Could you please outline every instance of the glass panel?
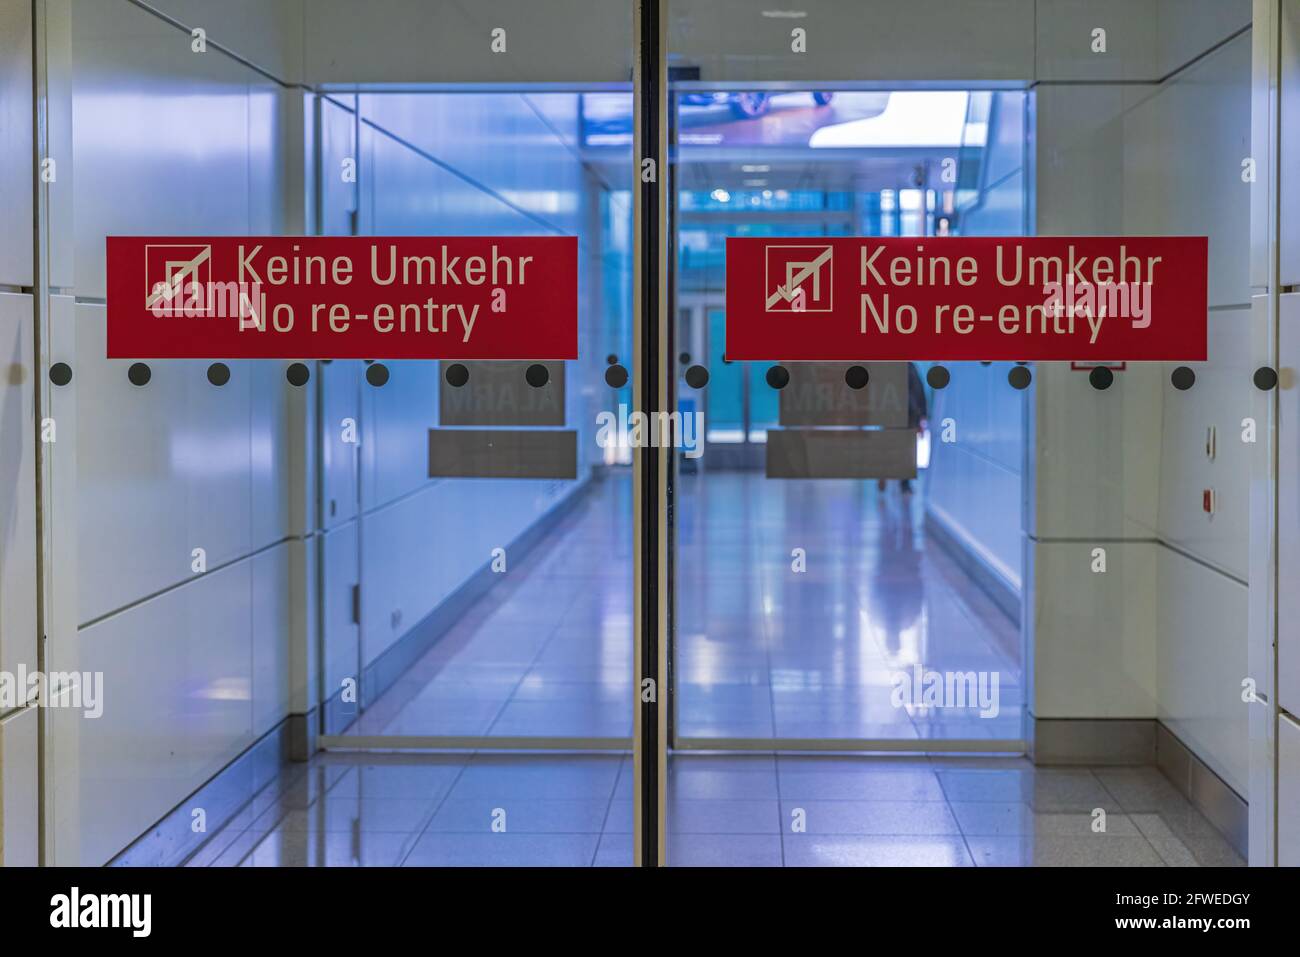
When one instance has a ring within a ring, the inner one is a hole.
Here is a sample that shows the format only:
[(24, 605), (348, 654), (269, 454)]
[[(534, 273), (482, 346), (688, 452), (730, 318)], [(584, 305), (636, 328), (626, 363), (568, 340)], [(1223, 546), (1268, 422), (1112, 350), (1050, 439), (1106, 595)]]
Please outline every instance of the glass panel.
[[(560, 363), (389, 363), (391, 379), (382, 390), (359, 387), (371, 439), (361, 445), (361, 466), (376, 478), (360, 487), (361, 711), (346, 717), (346, 735), (358, 737), (515, 738), (631, 741), (631, 667), (630, 450), (614, 428), (599, 436), (602, 412), (611, 411), (615, 422), (630, 393), (630, 380), (615, 390), (605, 380), (607, 369), (631, 367), (630, 154), (626, 146), (591, 147), (593, 165), (584, 163), (578, 92), (440, 92), (360, 95), (361, 152), (368, 177), (360, 193), (359, 230), (374, 235), (576, 235), (579, 243), (579, 359)], [(465, 439), (492, 428), (512, 470), (543, 467), (546, 476), (511, 478), (475, 467), (467, 477), (429, 477), (428, 469), (458, 472)], [(372, 575), (369, 568), (390, 568), (395, 545), (410, 568), (405, 576)], [(576, 480), (551, 474), (555, 465), (576, 471)], [(323, 441), (332, 441), (333, 422), (326, 422)], [(522, 431), (529, 447), (511, 444)]]
[[(807, 406), (813, 426), (844, 428), (836, 413), (855, 398), (844, 378), (849, 362), (825, 369), (816, 382), (794, 382), (785, 393), (768, 382), (773, 363), (720, 363), (712, 346), (708, 430), (734, 432), (735, 367), (742, 366), (748, 379), (747, 439), (757, 454), (690, 472), (677, 486), (683, 514), (694, 523), (679, 533), (677, 733), (685, 738), (842, 739), (861, 740), (1020, 739), (1022, 673), (1019, 628), (1022, 395), (1006, 385), (1005, 367), (952, 366), (950, 382), (939, 392), (924, 384), (927, 362), (912, 366), (905, 417), (894, 426), (917, 433), (919, 475), (910, 482), (764, 478), (768, 432), (782, 428), (782, 403)], [(712, 187), (679, 190), (683, 270), (677, 288), (709, 301), (711, 343), (725, 338), (725, 262), (701, 256), (700, 247), (720, 249), (726, 235), (810, 237), (844, 235), (935, 235), (944, 212), (949, 233), (1020, 232), (1027, 200), (1019, 177), (957, 206), (955, 184), (916, 187), (916, 171), (981, 162), (990, 105), (1019, 117), (1025, 110), (1025, 93), (979, 91), (783, 92), (759, 103), (740, 90), (697, 92), (688, 84), (678, 91), (681, 133), (675, 170), (679, 182)], [(980, 717), (978, 708), (947, 710), (893, 703), (897, 683), (915, 671), (976, 672), (999, 697), (996, 717)], [(956, 541), (977, 534), (981, 553), (998, 580), (981, 583)], [(911, 113), (902, 129), (872, 129), (900, 98)], [(943, 443), (931, 427), (948, 417), (963, 423), (962, 443)], [(904, 134), (920, 142), (901, 168), (893, 155)], [(729, 418), (718, 421), (718, 395)]]
[[(1205, 818), (1154, 766), (1154, 739), (1176, 740), (1239, 795), (1247, 793), (1247, 716), (1232, 676), (1246, 673), (1250, 597), (1267, 594), (1269, 484), (1238, 433), (1265, 412), (1250, 384), (1252, 365), (1264, 362), (1262, 319), (1249, 311), (1249, 189), (1240, 188), (1241, 153), (1249, 137), (1251, 45), (1244, 6), (1229, 25), (1189, 9), (1178, 43), (1160, 40), (1155, 4), (1132, 4), (1130, 27), (1104, 57), (1093, 52), (1096, 24), (1042, 2), (1034, 19), (1014, 4), (945, 5), (942, 21), (926, 5), (809, 3), (778, 10), (735, 2), (672, 1), (670, 39), (679, 134), (674, 159), (679, 238), (710, 248), (726, 237), (876, 237), (1155, 236), (1209, 236), (1209, 362), (1102, 362), (943, 361), (921, 354), (887, 372), (869, 350), (811, 364), (776, 355), (747, 369), (750, 458), (708, 450), (676, 483), (675, 751), (670, 799), (670, 858), (674, 863), (859, 864), (1082, 863), (1081, 848), (1041, 835), (1058, 826), (1087, 835), (1095, 807), (1122, 818), (1143, 805), (1129, 784), (1171, 789), (1163, 836)], [(1215, 839), (1213, 852), (1176, 837), (1166, 845), (1141, 829), (1096, 849), (1111, 864), (1239, 860), (1245, 843)], [(677, 284), (725, 314), (727, 289), (749, 280), (713, 260)], [(788, 753), (829, 750), (1008, 753), (927, 761)], [(863, 404), (880, 403), (893, 380), (902, 412), (890, 422), (869, 419)], [(736, 746), (786, 753), (699, 758), (688, 749)], [(1047, 772), (1022, 755), (1031, 739), (1039, 761), (1079, 764), (1079, 772)], [(812, 312), (772, 320), (797, 328), (829, 320)], [(701, 820), (753, 820), (741, 837)], [(735, 387), (711, 348), (711, 380)], [(1149, 765), (1118, 776), (1103, 766), (1114, 761)], [(1205, 316), (1175, 317), (1192, 337)], [(1047, 812), (1067, 780), (1078, 792)], [(1008, 833), (991, 822), (999, 813), (1017, 821)], [(916, 476), (898, 479), (912, 455)]]

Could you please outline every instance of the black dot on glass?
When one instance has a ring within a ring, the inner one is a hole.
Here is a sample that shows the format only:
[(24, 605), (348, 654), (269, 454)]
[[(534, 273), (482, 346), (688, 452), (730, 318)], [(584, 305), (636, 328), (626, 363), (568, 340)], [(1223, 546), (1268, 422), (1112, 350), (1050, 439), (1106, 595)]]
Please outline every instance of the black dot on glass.
[(607, 355), (606, 359), (607, 365), (613, 366), (618, 363), (618, 359), (617, 355), (612, 353)]
[(1106, 367), (1096, 367), (1091, 370), (1089, 374), (1089, 382), (1092, 387), (1097, 390), (1104, 390), (1109, 388), (1113, 384), (1114, 378), (1114, 374), (1112, 370)]
[(296, 387), (304, 386), (308, 381), (310, 377), (310, 372), (307, 366), (302, 363), (293, 363), (286, 370), (286, 378), (289, 383)]
[(445, 374), (445, 379), (450, 386), (457, 388), (463, 387), (468, 382), (469, 376), (469, 371), (465, 365), (458, 363), (453, 363), (447, 367)]
[(212, 386), (224, 386), (230, 379), (231, 375), (229, 367), (225, 363), (217, 362), (209, 366), (206, 373), (207, 379)]
[(67, 363), (61, 362), (56, 362), (50, 368), (49, 373), (49, 377), (52, 383), (58, 386), (63, 386), (68, 384), (72, 378), (72, 372), (71, 368)]
[(771, 367), (767, 370), (765, 378), (768, 385), (773, 388), (779, 390), (784, 388), (788, 385), (790, 377), (788, 370), (783, 366), (777, 365)]
[(1184, 391), (1189, 389), (1194, 385), (1196, 376), (1194, 372), (1191, 368), (1184, 366), (1178, 366), (1171, 374), (1171, 383), (1177, 390)]
[(1259, 367), (1253, 375), (1253, 381), (1256, 387), (1264, 392), (1272, 389), (1277, 385), (1278, 379), (1278, 375), (1276, 371), (1269, 367)]
[(703, 365), (691, 365), (686, 372), (685, 377), (687, 384), (692, 388), (697, 389), (701, 389), (705, 387), (709, 380), (709, 372)]
[(387, 366), (381, 363), (375, 363), (368, 366), (365, 373), (366, 380), (372, 387), (382, 387), (389, 381), (390, 375)]
[(535, 388), (540, 388), (545, 386), (549, 380), (549, 372), (546, 366), (539, 363), (534, 363), (527, 368), (525, 375), (526, 381), (531, 386)]
[(934, 389), (943, 389), (950, 383), (950, 372), (940, 364), (932, 367), (927, 371), (926, 378), (927, 383)]
[(605, 382), (612, 388), (618, 389), (626, 385), (628, 380), (628, 372), (622, 365), (614, 364), (607, 368), (605, 375)]
[(1008, 372), (1008, 381), (1012, 387), (1018, 390), (1022, 390), (1028, 387), (1032, 380), (1032, 374), (1027, 368), (1017, 365)]
[(691, 362), (691, 356), (689, 352), (681, 352), (679, 355), (679, 364), (689, 366)]
[(992, 364), (992, 360), (980, 360), (981, 365), (986, 367)]
[(372, 359), (365, 359), (364, 362), (367, 366), (372, 364), (376, 361)]
[(144, 386), (151, 380), (151, 369), (147, 364), (140, 362), (132, 364), (128, 370), (128, 379), (134, 386)]
[(845, 372), (845, 381), (849, 388), (856, 390), (860, 390), (868, 384), (869, 378), (869, 372), (865, 367), (858, 365), (852, 365)]
[(1016, 365), (1021, 366), (1025, 366), (1029, 363), (1026, 361), (1016, 361)]

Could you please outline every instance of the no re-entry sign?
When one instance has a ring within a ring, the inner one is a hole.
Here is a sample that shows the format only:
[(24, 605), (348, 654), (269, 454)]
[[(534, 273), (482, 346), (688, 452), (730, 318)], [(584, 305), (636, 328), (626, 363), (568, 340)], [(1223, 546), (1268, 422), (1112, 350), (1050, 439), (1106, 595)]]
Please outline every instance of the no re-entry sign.
[(577, 237), (108, 237), (108, 358), (372, 358), (561, 360), (577, 358)]
[(771, 239), (728, 237), (726, 251), (726, 358), (736, 360), (800, 361), (941, 360), (1205, 360), (1207, 345), (1207, 237), (932, 237)]

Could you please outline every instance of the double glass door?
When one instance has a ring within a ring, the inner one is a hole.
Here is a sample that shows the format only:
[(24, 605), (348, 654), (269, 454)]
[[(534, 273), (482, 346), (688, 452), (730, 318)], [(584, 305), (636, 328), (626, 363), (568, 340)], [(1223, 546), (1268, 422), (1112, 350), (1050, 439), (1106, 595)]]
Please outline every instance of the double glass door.
[[(321, 370), (324, 746), (337, 750), (473, 750), (466, 814), (498, 792), (535, 801), (537, 833), (575, 833), (574, 854), (601, 863), (667, 861), (686, 832), (762, 864), (787, 855), (780, 753), (1016, 754), (1109, 733), (1105, 723), (1157, 717), (1198, 743), (1219, 775), (1243, 790), (1245, 717), (1219, 698), (1211, 668), (1179, 665), (1183, 631), (1208, 615), (1222, 631), (1243, 634), (1251, 536), (1246, 514), (1253, 448), (1223, 441), (1244, 418), (1269, 419), (1245, 372), (1252, 361), (1217, 328), (1248, 301), (1244, 273), (1216, 250), (1244, 215), (1195, 196), (1196, 169), (1153, 194), (1136, 158), (1192, 141), (1194, 125), (1160, 96), (1182, 96), (1124, 62), (1068, 55), (1040, 64), (1033, 51), (1083, 29), (1073, 22), (1023, 24), (1002, 9), (971, 44), (919, 13), (811, 5), (805, 10), (645, 0), (629, 10), (624, 41), (632, 84), (612, 80), (327, 94), (318, 98), (319, 170), (357, 154), (358, 182), (320, 190), (320, 228), (365, 234), (577, 235), (579, 358), (565, 362), (391, 363), (382, 389), (354, 362)], [(727, 355), (727, 239), (915, 238), (1165, 234), (1211, 235), (1211, 353), (1193, 380), (1229, 384), (1217, 398), (1187, 389), (1183, 364), (1006, 361), (735, 361)], [(1192, 77), (1241, 101), (1248, 48), (1235, 39)], [(732, 789), (757, 795), (733, 814), (748, 842), (707, 826), (710, 800)], [(1245, 668), (1244, 638), (1210, 653), (1225, 674)], [(676, 421), (666, 448), (636, 423), (639, 413)], [(894, 434), (907, 452), (877, 459), (862, 435)], [(367, 438), (348, 448), (335, 425), (354, 416)], [(491, 454), (472, 457), (466, 434), (493, 430)], [(1143, 130), (1143, 110), (1160, 121), (1165, 140)], [(1088, 140), (1070, 130), (1076, 116), (1088, 117)], [(812, 454), (827, 441), (848, 452)]]

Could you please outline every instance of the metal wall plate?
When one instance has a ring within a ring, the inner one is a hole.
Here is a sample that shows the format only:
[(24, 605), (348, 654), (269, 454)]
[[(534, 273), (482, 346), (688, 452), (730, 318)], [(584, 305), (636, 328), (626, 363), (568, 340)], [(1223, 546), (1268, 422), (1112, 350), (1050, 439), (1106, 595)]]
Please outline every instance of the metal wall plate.
[(429, 478), (508, 478), (575, 479), (577, 475), (577, 430), (431, 429), (429, 433)]
[(780, 429), (767, 432), (766, 477), (771, 478), (911, 479), (916, 477), (916, 432), (909, 429), (857, 430), (807, 429)]

